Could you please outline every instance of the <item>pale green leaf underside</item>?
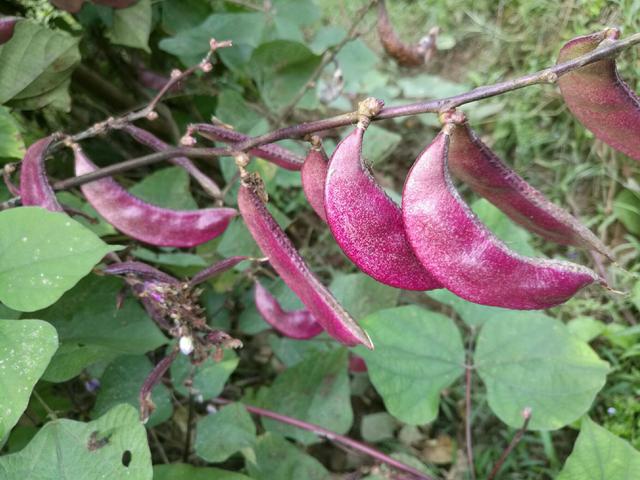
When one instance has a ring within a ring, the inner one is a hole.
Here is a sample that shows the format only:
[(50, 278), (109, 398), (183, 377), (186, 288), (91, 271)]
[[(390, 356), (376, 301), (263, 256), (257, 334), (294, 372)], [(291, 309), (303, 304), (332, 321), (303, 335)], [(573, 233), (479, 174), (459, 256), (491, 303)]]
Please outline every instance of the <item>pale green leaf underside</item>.
[(197, 423), (195, 450), (198, 456), (211, 463), (217, 463), (225, 461), (233, 454), (245, 448), (253, 446), (256, 440), (256, 428), (251, 417), (242, 404), (236, 403), (222, 408), (218, 412), (210, 414)]

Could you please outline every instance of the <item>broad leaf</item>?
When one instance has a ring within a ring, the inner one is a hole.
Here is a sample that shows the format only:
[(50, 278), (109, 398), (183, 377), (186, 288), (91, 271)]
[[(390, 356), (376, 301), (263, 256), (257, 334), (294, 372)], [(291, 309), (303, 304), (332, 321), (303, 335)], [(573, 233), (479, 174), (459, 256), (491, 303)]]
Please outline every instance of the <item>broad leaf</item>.
[[(171, 367), (171, 375), (173, 384), (177, 391), (184, 395), (188, 395), (191, 390), (195, 395), (201, 395), (204, 399), (208, 399), (218, 396), (222, 391), (229, 377), (238, 365), (239, 360), (235, 352), (229, 350), (225, 350), (223, 358), (220, 362), (215, 362), (212, 358), (208, 359), (200, 365), (196, 366), (191, 365), (189, 360), (185, 355), (180, 355), (174, 362)], [(192, 386), (189, 390), (185, 385), (185, 382), (190, 376), (194, 372)]]
[(353, 317), (357, 319), (361, 318), (380, 309), (394, 307), (397, 303), (400, 292), (400, 290), (386, 286), (361, 273), (355, 273), (351, 274), (343, 274), (335, 276), (330, 286), (330, 290), (338, 300)]
[(523, 421), (522, 412), (526, 406), (532, 409), (531, 429), (544, 430), (558, 429), (576, 420), (589, 409), (597, 393), (604, 385), (609, 367), (588, 345), (570, 333), (564, 324), (539, 312), (536, 318), (513, 319), (507, 322), (493, 319), (486, 322), (478, 338), (474, 360), (475, 366), (487, 389), (489, 406), (500, 419), (512, 427), (520, 427)]
[(195, 445), (196, 454), (208, 462), (215, 463), (223, 462), (236, 452), (254, 446), (256, 439), (256, 427), (249, 414), (242, 404), (236, 403), (221, 408), (218, 412), (210, 414), (197, 423), (197, 435)]
[(11, 159), (22, 158), (25, 152), (24, 142), (18, 124), (6, 107), (0, 107), (0, 159), (4, 158)]
[(69, 479), (78, 480), (112, 479), (151, 480), (152, 474), (151, 458), (145, 429), (138, 419), (138, 415), (135, 409), (128, 405), (119, 405), (97, 420), (87, 423), (64, 419), (55, 420), (46, 424), (23, 450), (17, 453), (0, 457), (0, 479), (24, 479), (53, 480)]
[(125, 300), (121, 308), (117, 308), (116, 299), (124, 284), (121, 279), (91, 275), (83, 280), (52, 307), (37, 313), (38, 317), (47, 320), (55, 326), (58, 332), (61, 344), (44, 376), (46, 380), (56, 382), (65, 381), (77, 375), (85, 368), (98, 361), (108, 361), (124, 354), (142, 354), (155, 349), (168, 341), (136, 300), (130, 296)]
[(287, 367), (291, 367), (297, 364), (303, 360), (309, 355), (321, 352), (325, 352), (340, 347), (337, 343), (321, 336), (314, 339), (306, 340), (297, 340), (285, 337), (280, 337), (274, 334), (269, 336), (269, 344), (277, 358)]
[(255, 480), (295, 480), (299, 479), (310, 480), (329, 480), (331, 476), (321, 463), (314, 458), (308, 455), (280, 436), (270, 433), (266, 433), (258, 438), (252, 456), (246, 455), (247, 467), (251, 478)]
[(640, 453), (627, 442), (585, 417), (582, 422), (580, 432), (571, 454), (568, 458), (557, 480), (634, 480), (640, 478)]
[(616, 197), (614, 204), (614, 212), (617, 218), (621, 221), (628, 231), (635, 235), (640, 235), (640, 198), (638, 194), (630, 190), (624, 189)]
[(33, 387), (41, 376), (58, 346), (58, 338), (55, 329), (47, 323), (40, 320), (0, 320), (0, 393), (0, 442), (16, 423), (27, 406)]
[(140, 49), (150, 52), (148, 44), (149, 37), (152, 25), (152, 13), (151, 0), (139, 0), (131, 6), (127, 8), (114, 10), (113, 17), (113, 23), (108, 35), (112, 43)]
[(440, 393), (464, 372), (465, 354), (461, 336), (459, 331), (450, 319), (440, 314), (428, 311), (416, 306), (404, 306), (380, 311), (368, 316), (360, 322), (369, 334), (375, 346), (373, 351), (358, 347), (355, 351), (365, 359), (371, 381), (383, 399), (388, 411), (401, 421), (415, 425), (431, 422), (437, 417)]
[(189, 175), (182, 167), (169, 167), (157, 171), (147, 176), (141, 181), (132, 187), (129, 191), (135, 195), (150, 203), (166, 208), (182, 210), (190, 210), (199, 208), (197, 204), (191, 195)]
[[(353, 420), (353, 414), (350, 402), (349, 382), (347, 372), (347, 349), (337, 349), (331, 352), (321, 352), (309, 355), (301, 362), (281, 373), (276, 379), (266, 395), (263, 403), (265, 407), (291, 417), (319, 425), (341, 434), (348, 432)], [(308, 444), (318, 441), (318, 437), (312, 433), (272, 420), (264, 419), (263, 424), (267, 430), (291, 437)]]
[(378, 165), (388, 157), (396, 148), (400, 144), (402, 137), (398, 134), (372, 124), (366, 131), (366, 141), (363, 145), (362, 156), (369, 164)]
[(11, 101), (17, 108), (26, 109), (40, 108), (52, 103), (57, 107), (67, 110), (69, 106), (68, 97), (66, 91), (72, 71), (80, 60), (80, 54), (78, 48), (78, 39), (61, 30), (52, 30), (30, 20), (22, 20), (16, 24), (14, 34), (11, 40), (0, 46), (0, 105)]
[(62, 213), (53, 213), (39, 207), (21, 207), (0, 212), (0, 229), (3, 233), (0, 237), (0, 301), (16, 310), (31, 312), (51, 305), (88, 273), (95, 264), (109, 252), (120, 249), (120, 247), (108, 245), (79, 223)]
[(188, 464), (174, 463), (173, 464), (155, 465), (153, 468), (153, 480), (251, 480), (250, 478), (242, 474), (210, 467), (196, 467)]
[[(142, 385), (155, 366), (150, 361), (145, 355), (131, 356), (127, 355), (118, 358), (109, 364), (100, 378), (100, 388), (98, 392), (95, 405), (91, 413), (93, 418), (100, 416), (116, 405), (126, 403), (139, 410), (139, 393)], [(151, 399), (156, 407), (146, 424), (151, 427), (161, 423), (170, 418), (173, 409), (169, 390), (160, 382), (153, 388)]]

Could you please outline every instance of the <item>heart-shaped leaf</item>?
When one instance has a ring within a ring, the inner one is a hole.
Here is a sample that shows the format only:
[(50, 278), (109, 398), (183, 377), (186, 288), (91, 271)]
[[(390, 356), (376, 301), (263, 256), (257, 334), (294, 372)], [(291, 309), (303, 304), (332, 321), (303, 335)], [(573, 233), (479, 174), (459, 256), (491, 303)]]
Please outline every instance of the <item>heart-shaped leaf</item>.
[(209, 415), (198, 422), (197, 427), (197, 437), (195, 446), (196, 454), (208, 462), (215, 463), (224, 462), (233, 454), (245, 448), (253, 446), (256, 440), (256, 427), (251, 417), (242, 404), (236, 403), (224, 407), (218, 411)]

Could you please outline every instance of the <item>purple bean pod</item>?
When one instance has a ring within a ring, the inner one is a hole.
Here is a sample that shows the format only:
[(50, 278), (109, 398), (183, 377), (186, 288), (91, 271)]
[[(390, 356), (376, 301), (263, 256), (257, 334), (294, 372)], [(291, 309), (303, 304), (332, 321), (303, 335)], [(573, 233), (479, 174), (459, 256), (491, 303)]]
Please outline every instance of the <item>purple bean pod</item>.
[(443, 285), (457, 295), (469, 301), (480, 304), (521, 310), (550, 308), (566, 301), (582, 288), (594, 282), (605, 283), (595, 272), (583, 266), (564, 261), (527, 258), (512, 251), (484, 226), (464, 202), (454, 187), (448, 171), (448, 152), (452, 125), (448, 124), (417, 159), (407, 177), (403, 194), (403, 217), (408, 239), (421, 262)]
[(455, 111), (442, 114), (443, 121), (451, 123), (448, 156), (448, 165), (451, 173), (470, 187), (474, 192), (490, 201), (515, 222), (546, 239), (564, 245), (571, 245), (597, 251), (613, 260), (613, 255), (603, 242), (570, 213), (549, 201), (540, 191), (536, 190), (492, 152), (469, 126), (463, 113)]
[[(222, 193), (219, 187), (210, 177), (205, 174), (189, 159), (185, 157), (178, 157), (170, 160), (170, 162), (183, 168), (198, 182), (208, 195), (214, 198), (220, 198)], [(156, 151), (164, 151), (170, 146), (146, 130), (128, 124), (121, 128), (138, 142)]]
[(45, 169), (45, 159), (47, 151), (53, 142), (57, 139), (57, 135), (50, 135), (32, 144), (26, 152), (21, 164), (20, 187), (21, 199), (23, 206), (39, 206), (48, 210), (56, 212), (62, 212), (63, 210), (56, 197), (47, 177)]
[[(634, 91), (619, 77), (614, 58), (610, 57), (572, 71), (559, 77), (558, 82), (562, 95), (569, 109), (576, 118), (599, 139), (635, 160), (640, 162), (640, 100)], [(618, 40), (620, 33), (619, 29), (611, 28), (604, 31), (575, 38), (563, 45), (558, 58), (558, 63), (566, 62), (597, 49), (601, 43)]]
[(17, 21), (20, 20), (20, 17), (8, 16), (0, 17), (0, 45), (1, 45), (9, 41), (12, 37), (14, 32), (14, 28)]
[(362, 344), (368, 348), (373, 348), (370, 338), (311, 271), (292, 243), (271, 215), (261, 197), (264, 187), (260, 178), (254, 174), (245, 174), (238, 193), (238, 205), (246, 225), (252, 236), (275, 270), (327, 332), (331, 336), (342, 343), (350, 346)]
[(136, 261), (127, 261), (110, 264), (102, 270), (105, 274), (112, 275), (125, 275), (132, 274), (141, 279), (152, 281), (156, 281), (171, 284), (175, 284), (180, 283), (178, 279), (145, 263)]
[(276, 330), (285, 336), (296, 339), (305, 340), (315, 337), (324, 331), (323, 327), (320, 325), (309, 311), (305, 309), (289, 311), (283, 310), (277, 300), (260, 282), (256, 280), (255, 285), (254, 301), (257, 309), (262, 318)]
[(67, 12), (72, 13), (78, 13), (81, 9), (86, 0), (50, 0), (50, 2), (56, 7)]
[[(97, 212), (116, 228), (134, 239), (156, 246), (191, 247), (204, 243), (222, 234), (238, 211), (231, 208), (214, 208), (182, 211), (163, 208), (148, 203), (132, 195), (109, 177), (85, 184), (81, 188), (84, 195)], [(75, 169), (76, 176), (94, 172), (97, 168), (87, 157), (78, 145), (74, 143)]]
[(327, 219), (324, 204), (324, 192), (328, 166), (328, 158), (321, 144), (318, 146), (312, 146), (301, 169), (301, 178), (303, 190), (309, 203), (318, 216), (326, 223)]
[(193, 276), (189, 283), (192, 286), (197, 285), (232, 268), (241, 262), (249, 258), (245, 256), (233, 256), (222, 260), (215, 263), (210, 266), (205, 268)]
[[(266, 144), (249, 150), (250, 154), (268, 161), (288, 170), (292, 170), (297, 171), (301, 169), (304, 162), (304, 158), (276, 144)], [(198, 133), (204, 137), (214, 141), (218, 141), (228, 143), (236, 143), (244, 141), (251, 137), (244, 134), (222, 127), (210, 124), (191, 124), (190, 130)]]
[(401, 209), (378, 184), (366, 165), (362, 157), (362, 144), (365, 128), (359, 123), (355, 130), (339, 143), (330, 160), (325, 184), (324, 203), (328, 224), (338, 244), (347, 256), (359, 269), (379, 282), (393, 287), (411, 290), (429, 290), (443, 287), (424, 267), (416, 257), (406, 237), (403, 225)]

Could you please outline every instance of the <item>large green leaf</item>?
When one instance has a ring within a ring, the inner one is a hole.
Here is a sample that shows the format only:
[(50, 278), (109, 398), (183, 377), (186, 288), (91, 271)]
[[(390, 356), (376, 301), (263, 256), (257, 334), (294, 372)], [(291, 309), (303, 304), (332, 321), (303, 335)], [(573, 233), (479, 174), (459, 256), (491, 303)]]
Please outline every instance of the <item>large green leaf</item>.
[(242, 404), (236, 403), (222, 408), (218, 412), (210, 414), (197, 423), (195, 450), (197, 455), (208, 462), (215, 463), (224, 462), (233, 454), (243, 449), (252, 447), (256, 440), (256, 427), (249, 414)]
[(16, 423), (26, 408), (33, 388), (45, 369), (58, 346), (58, 338), (55, 329), (47, 323), (40, 320), (0, 320), (0, 393), (0, 442)]
[[(330, 352), (320, 352), (308, 355), (303, 361), (286, 370), (278, 376), (264, 398), (264, 407), (291, 417), (319, 425), (341, 434), (348, 432), (353, 420), (353, 414), (350, 402), (350, 392), (347, 371), (347, 349), (337, 349)], [(312, 433), (272, 420), (264, 419), (263, 424), (267, 430), (291, 437), (308, 444), (318, 441), (318, 437)]]
[(0, 105), (11, 101), (17, 108), (26, 109), (40, 108), (51, 103), (66, 110), (69, 106), (68, 96), (66, 91), (72, 71), (80, 60), (80, 54), (78, 48), (78, 39), (62, 31), (49, 29), (28, 19), (17, 23), (12, 39), (0, 47)]
[(335, 276), (329, 288), (338, 300), (354, 318), (359, 319), (380, 309), (394, 307), (397, 303), (400, 292), (399, 289), (392, 288), (375, 281), (370, 277), (361, 273), (355, 273), (351, 274), (343, 274)]
[[(117, 404), (127, 403), (138, 409), (139, 405), (139, 394), (142, 385), (154, 367), (150, 360), (144, 355), (128, 355), (117, 358), (109, 364), (100, 378), (100, 386), (94, 407), (91, 413), (93, 419), (102, 415)], [(173, 409), (169, 390), (160, 381), (153, 389), (151, 398), (156, 408), (148, 420), (147, 425), (152, 427), (165, 421), (170, 418)]]
[(570, 333), (564, 324), (539, 312), (535, 318), (514, 318), (507, 322), (496, 318), (485, 323), (477, 341), (474, 364), (487, 389), (489, 406), (499, 418), (512, 427), (519, 427), (522, 423), (522, 411), (526, 406), (532, 409), (531, 429), (547, 430), (560, 428), (576, 420), (589, 409), (597, 393), (604, 385), (609, 367), (588, 345)]
[(329, 480), (331, 476), (320, 462), (303, 452), (280, 436), (270, 433), (266, 433), (258, 438), (257, 442), (252, 455), (246, 455), (247, 467), (251, 478), (255, 480)]
[(370, 315), (360, 322), (369, 334), (375, 346), (374, 350), (357, 347), (356, 352), (365, 359), (371, 381), (382, 397), (389, 413), (404, 422), (415, 425), (427, 423), (437, 418), (440, 392), (464, 372), (465, 353), (460, 333), (452, 321), (443, 315), (425, 310), (417, 306), (411, 305), (379, 311)]
[(109, 252), (121, 249), (119, 247), (106, 244), (89, 230), (63, 213), (53, 213), (39, 207), (21, 207), (0, 212), (0, 263), (0, 301), (13, 309), (23, 311), (34, 311), (51, 305), (88, 273), (95, 264)]
[[(278, 110), (287, 105), (308, 82), (321, 60), (320, 56), (313, 53), (307, 46), (302, 43), (286, 40), (278, 40), (261, 44), (253, 53), (251, 60), (251, 73), (257, 84), (263, 99), (269, 108)], [(314, 107), (315, 103), (308, 103), (303, 102), (298, 106)]]
[(45, 380), (57, 382), (65, 381), (77, 375), (85, 368), (98, 361), (108, 361), (124, 354), (142, 354), (163, 345), (167, 340), (153, 321), (149, 318), (136, 299), (129, 297), (125, 300), (121, 308), (117, 309), (116, 298), (124, 284), (119, 278), (92, 275), (84, 279), (73, 289), (63, 296), (61, 300), (51, 307), (36, 314), (39, 318), (47, 320), (55, 326), (58, 332), (61, 344), (44, 376)]
[(614, 204), (614, 212), (617, 218), (621, 221), (628, 231), (635, 235), (640, 235), (640, 196), (636, 193), (630, 190), (624, 189), (616, 197)]
[(182, 210), (190, 210), (199, 208), (197, 204), (191, 195), (189, 175), (182, 167), (169, 167), (157, 171), (147, 176), (141, 181), (132, 187), (129, 191), (135, 195), (150, 203), (166, 208)]
[[(239, 360), (235, 352), (230, 350), (225, 350), (222, 361), (216, 362), (210, 358), (196, 367), (192, 366), (188, 358), (181, 354), (173, 363), (171, 367), (171, 375), (173, 380), (173, 384), (177, 391), (184, 395), (188, 395), (190, 391), (197, 395), (201, 395), (204, 399), (208, 399), (218, 396), (222, 391), (229, 377), (238, 365)], [(191, 389), (188, 389), (184, 384), (193, 371), (193, 380)]]
[(116, 479), (143, 480), (151, 480), (152, 476), (151, 458), (145, 429), (138, 419), (137, 411), (129, 405), (119, 405), (97, 420), (87, 423), (66, 419), (55, 420), (46, 424), (23, 450), (17, 453), (0, 457), (0, 479), (75, 480)]
[(4, 158), (11, 159), (22, 158), (25, 152), (24, 142), (21, 135), (18, 124), (6, 107), (0, 107), (0, 159)]
[(210, 467), (196, 467), (188, 464), (174, 463), (175, 464), (155, 465), (153, 468), (153, 479), (156, 480), (251, 480), (250, 478), (242, 474)]
[(152, 26), (152, 11), (151, 0), (139, 0), (131, 6), (127, 8), (114, 10), (113, 17), (113, 23), (108, 35), (112, 43), (140, 49), (150, 52), (148, 41)]
[(568, 458), (560, 474), (556, 480), (635, 480), (640, 478), (640, 453), (627, 442), (585, 417), (582, 422), (581, 428), (572, 453)]

